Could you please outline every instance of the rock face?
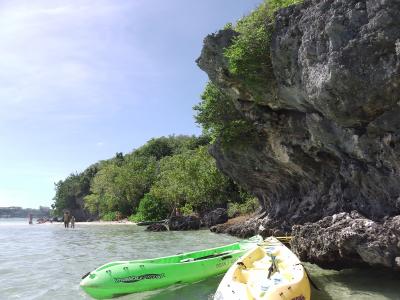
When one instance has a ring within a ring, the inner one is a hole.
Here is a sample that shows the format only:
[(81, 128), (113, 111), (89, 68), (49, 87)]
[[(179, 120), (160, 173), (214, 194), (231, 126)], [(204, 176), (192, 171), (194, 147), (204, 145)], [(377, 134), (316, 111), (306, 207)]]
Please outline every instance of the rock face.
[[(98, 216), (90, 213), (90, 212), (82, 208), (77, 208), (75, 209), (69, 209), (70, 213), (74, 216), (77, 222), (84, 222), (90, 220), (94, 220), (98, 219)], [(83, 208), (83, 205), (82, 206)]]
[(210, 231), (217, 233), (224, 233), (236, 236), (242, 238), (247, 238), (252, 236), (255, 235), (258, 230), (257, 222), (254, 222), (253, 218), (248, 220), (242, 220), (238, 222), (233, 222), (229, 223), (229, 222), (212, 226), (211, 228), (210, 226)]
[(356, 212), (342, 213), (327, 217), (315, 223), (308, 223), (302, 226), (294, 226), (293, 230), (294, 238), (292, 241), (292, 248), (299, 255), (302, 260), (310, 261), (328, 267), (338, 268), (365, 264), (383, 266), (400, 270), (400, 215), (389, 219), (382, 223), (378, 223), (365, 218)]
[(200, 228), (200, 218), (199, 218), (195, 216), (174, 216), (169, 219), (168, 226), (169, 224), (169, 230), (173, 231), (188, 230), (196, 230)]
[[(201, 57), (197, 61), (213, 82), (230, 95), (238, 111), (255, 125), (257, 137), (245, 145), (225, 147), (217, 140), (210, 152), (216, 158), (218, 167), (231, 178), (245, 187), (259, 198), (266, 215), (261, 222), (264, 228), (275, 228), (283, 232), (289, 232), (294, 224), (312, 222), (343, 212), (357, 211), (374, 224), (379, 224), (386, 217), (400, 215), (400, 1), (396, 0), (307, 0), (300, 4), (277, 11), (275, 28), (270, 45), (273, 79), (269, 73), (262, 101), (255, 102), (251, 89), (244, 89), (242, 83), (231, 79), (222, 48), (229, 46), (236, 33), (231, 30), (223, 30), (206, 38)], [(356, 261), (366, 261), (368, 255), (357, 253)], [(391, 249), (391, 257), (400, 256), (399, 249)], [(341, 243), (337, 248), (348, 256)], [(277, 94), (270, 92), (272, 86), (277, 88)], [(377, 264), (392, 266), (383, 260)], [(340, 229), (334, 225), (332, 232)], [(374, 239), (371, 234), (368, 244)], [(354, 245), (363, 244), (354, 240)], [(390, 234), (383, 229), (382, 234)], [(301, 228), (294, 231), (300, 234)]]
[(227, 210), (224, 208), (218, 208), (208, 213), (203, 217), (203, 221), (205, 226), (210, 227), (215, 225), (224, 223), (228, 221), (228, 217)]

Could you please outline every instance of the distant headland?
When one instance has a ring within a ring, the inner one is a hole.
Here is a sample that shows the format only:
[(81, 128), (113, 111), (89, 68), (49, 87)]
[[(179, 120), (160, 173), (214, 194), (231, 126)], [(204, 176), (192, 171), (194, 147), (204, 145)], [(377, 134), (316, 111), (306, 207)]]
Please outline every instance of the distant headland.
[(48, 207), (41, 206), (40, 205), (38, 209), (29, 208), (25, 208), (13, 206), (9, 207), (0, 207), (0, 218), (24, 218), (28, 216), (30, 214), (32, 214), (34, 218), (45, 217), (50, 217), (50, 213), (51, 209)]

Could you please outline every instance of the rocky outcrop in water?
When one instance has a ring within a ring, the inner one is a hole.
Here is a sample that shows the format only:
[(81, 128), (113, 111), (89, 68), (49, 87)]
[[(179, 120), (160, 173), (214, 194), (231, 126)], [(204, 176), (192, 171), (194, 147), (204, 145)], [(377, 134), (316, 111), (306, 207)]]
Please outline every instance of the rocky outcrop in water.
[(168, 228), (163, 224), (157, 223), (153, 223), (155, 224), (152, 224), (146, 227), (146, 231), (160, 232), (164, 231), (168, 231)]
[(210, 227), (215, 225), (224, 223), (228, 221), (228, 217), (227, 210), (224, 208), (218, 208), (208, 213), (204, 216), (202, 220), (205, 226)]
[(400, 216), (393, 217), (388, 219), (382, 223), (375, 222), (362, 216), (358, 212), (344, 213), (345, 212), (326, 217), (315, 223), (307, 223), (302, 226), (294, 226), (293, 231), (292, 249), (299, 255), (302, 260), (313, 262), (323, 266), (337, 268), (367, 264), (371, 266), (383, 266), (400, 270)]
[(168, 222), (169, 230), (173, 231), (190, 230), (195, 230), (200, 229), (200, 218), (196, 216), (192, 215), (188, 216), (172, 216), (169, 220)]
[[(301, 4), (277, 11), (270, 48), (272, 69), (270, 74), (265, 74), (265, 85), (257, 86), (257, 93), (263, 95), (261, 100), (255, 101), (255, 92), (231, 76), (223, 52), (237, 34), (231, 28), (206, 37), (201, 57), (197, 60), (200, 68), (207, 72), (211, 81), (231, 97), (237, 109), (245, 118), (253, 123), (256, 133), (254, 139), (244, 144), (233, 144), (226, 148), (218, 139), (211, 149), (211, 153), (216, 159), (219, 168), (232, 179), (245, 187), (258, 197), (266, 213), (259, 222), (265, 232), (276, 230), (290, 233), (292, 225), (319, 221), (326, 223), (295, 227), (294, 231), (306, 246), (316, 242), (317, 234), (304, 234), (309, 231), (323, 233), (319, 228), (327, 229), (324, 242), (318, 241), (316, 248), (322, 253), (306, 256), (299, 243), (295, 248), (303, 258), (323, 264), (329, 264), (328, 252), (332, 250), (344, 265), (359, 263), (396, 267), (393, 259), (400, 256), (400, 249), (385, 241), (383, 249), (388, 249), (390, 259), (386, 257), (386, 250), (379, 251), (371, 246), (379, 244), (383, 239), (400, 238), (399, 232), (387, 230), (388, 223), (384, 219), (397, 220), (400, 211), (400, 0), (328, 0), (324, 1), (308, 0)], [(324, 217), (332, 218), (339, 213), (356, 211), (365, 217), (354, 219), (324, 227), (328, 221)], [(365, 237), (345, 239), (344, 228), (357, 227), (356, 234)], [(373, 224), (383, 237), (372, 232), (366, 224)], [(345, 242), (330, 242), (338, 236)], [(365, 246), (368, 250), (359, 250)]]
[(245, 238), (250, 237), (254, 235), (258, 232), (258, 228), (257, 223), (252, 218), (247, 220), (244, 220), (243, 218), (237, 217), (239, 218), (232, 219), (227, 222), (222, 224), (218, 224), (211, 227), (210, 226), (210, 231), (217, 233), (224, 233), (236, 236), (241, 238)]

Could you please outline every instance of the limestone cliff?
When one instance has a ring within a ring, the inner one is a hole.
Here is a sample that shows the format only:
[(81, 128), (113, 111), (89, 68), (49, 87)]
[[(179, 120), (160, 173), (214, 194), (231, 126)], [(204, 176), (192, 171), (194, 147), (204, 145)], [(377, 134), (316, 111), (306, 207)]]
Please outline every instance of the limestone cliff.
[[(381, 224), (383, 229), (378, 234), (392, 236), (390, 263), (373, 263), (395, 268), (400, 266), (400, 234), (389, 230), (389, 226), (383, 226), (385, 220), (400, 214), (400, 0), (307, 0), (302, 3), (277, 11), (273, 23), (264, 25), (274, 28), (270, 44), (270, 57), (264, 57), (271, 62), (272, 74), (265, 75), (265, 84), (258, 85), (257, 92), (230, 74), (227, 60), (224, 56), (224, 50), (238, 34), (232, 29), (222, 30), (207, 37), (198, 64), (209, 76), (210, 80), (230, 96), (237, 110), (248, 120), (252, 122), (257, 133), (252, 141), (245, 144), (233, 144), (227, 148), (218, 139), (211, 148), (211, 152), (223, 172), (255, 194), (260, 200), (265, 212), (258, 224), (267, 229), (277, 228), (281, 231), (290, 232), (293, 225), (314, 222), (335, 214), (354, 211), (371, 221), (357, 231), (358, 236), (366, 233), (369, 224)], [(368, 263), (368, 255), (363, 255), (355, 245), (342, 256), (337, 254), (337, 264)], [(298, 252), (304, 258), (324, 264), (316, 250), (313, 256), (311, 239), (316, 235), (303, 235), (296, 241), (303, 244)], [(256, 101), (255, 93), (263, 96)], [(373, 233), (369, 238), (369, 242), (373, 243)], [(340, 244), (335, 253), (342, 251)]]

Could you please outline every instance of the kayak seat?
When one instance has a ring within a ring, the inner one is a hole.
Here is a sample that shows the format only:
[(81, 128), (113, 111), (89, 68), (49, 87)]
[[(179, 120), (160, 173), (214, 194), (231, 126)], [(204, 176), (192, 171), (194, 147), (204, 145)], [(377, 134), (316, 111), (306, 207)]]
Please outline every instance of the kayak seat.
[(265, 257), (265, 252), (259, 247), (257, 247), (246, 257), (242, 260), (247, 269), (254, 267), (254, 262), (260, 260)]
[(233, 276), (234, 281), (235, 281), (239, 282), (243, 284), (247, 284), (249, 276), (249, 274), (247, 270), (237, 268), (234, 273)]

